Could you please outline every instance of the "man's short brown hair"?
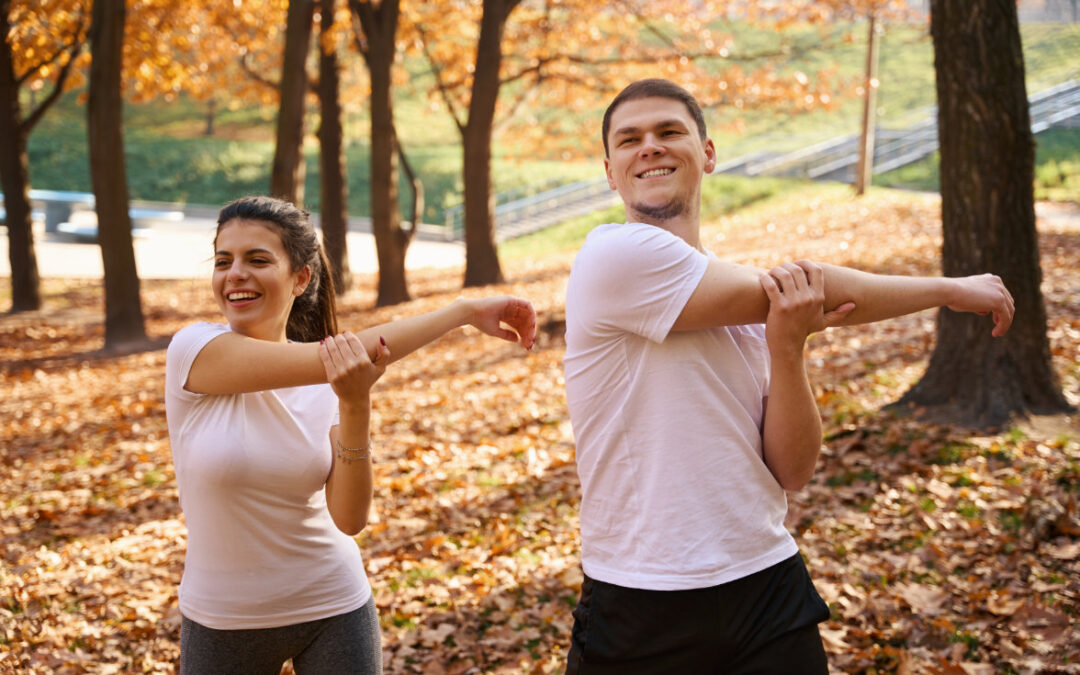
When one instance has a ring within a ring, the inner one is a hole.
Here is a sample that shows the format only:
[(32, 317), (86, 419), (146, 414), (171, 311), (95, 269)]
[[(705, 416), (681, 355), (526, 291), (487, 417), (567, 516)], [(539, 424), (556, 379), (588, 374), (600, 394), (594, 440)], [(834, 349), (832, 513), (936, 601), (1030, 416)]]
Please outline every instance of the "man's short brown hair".
[(668, 80), (659, 78), (650, 78), (636, 81), (624, 88), (612, 101), (606, 110), (603, 119), (602, 131), (605, 157), (609, 157), (608, 133), (609, 135), (611, 117), (618, 106), (627, 101), (653, 97), (666, 98), (681, 101), (687, 108), (697, 126), (702, 142), (707, 138), (706, 126), (701, 108), (694, 96), (680, 86)]

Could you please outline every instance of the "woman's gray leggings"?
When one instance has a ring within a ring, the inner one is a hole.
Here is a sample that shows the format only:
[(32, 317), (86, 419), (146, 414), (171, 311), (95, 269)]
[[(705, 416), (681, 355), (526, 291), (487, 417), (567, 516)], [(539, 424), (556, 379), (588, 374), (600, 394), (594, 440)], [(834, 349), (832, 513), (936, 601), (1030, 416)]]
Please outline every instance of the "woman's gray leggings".
[(219, 630), (209, 628), (183, 617), (181, 627), (181, 648), (180, 675), (254, 674), (278, 675), (285, 661), (291, 658), (297, 675), (337, 674), (378, 675), (382, 672), (381, 633), (374, 601), (372, 597), (363, 607), (348, 613), (323, 619), (281, 627), (260, 629)]

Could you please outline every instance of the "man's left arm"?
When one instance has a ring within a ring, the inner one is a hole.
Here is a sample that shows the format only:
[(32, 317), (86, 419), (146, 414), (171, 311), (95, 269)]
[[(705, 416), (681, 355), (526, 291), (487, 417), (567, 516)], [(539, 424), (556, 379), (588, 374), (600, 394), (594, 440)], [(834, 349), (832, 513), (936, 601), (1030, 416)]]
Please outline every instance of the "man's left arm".
[(788, 263), (760, 276), (760, 283), (769, 299), (770, 305), (766, 323), (766, 337), (770, 358), (770, 384), (762, 428), (764, 462), (784, 490), (793, 491), (802, 488), (812, 477), (821, 446), (822, 429), (820, 416), (805, 368), (804, 356), (805, 342), (810, 334), (840, 321), (856, 307), (848, 301), (832, 312), (824, 312), (825, 289), (824, 272), (818, 265)]

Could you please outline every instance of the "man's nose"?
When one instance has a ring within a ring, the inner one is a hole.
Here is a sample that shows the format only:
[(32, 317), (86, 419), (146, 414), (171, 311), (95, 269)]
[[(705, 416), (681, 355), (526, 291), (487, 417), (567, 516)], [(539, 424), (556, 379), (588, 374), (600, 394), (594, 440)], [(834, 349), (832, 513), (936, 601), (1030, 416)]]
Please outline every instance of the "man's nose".
[(663, 151), (663, 147), (659, 142), (659, 137), (652, 133), (643, 135), (641, 150), (640, 148), (641, 156), (649, 156), (657, 154)]

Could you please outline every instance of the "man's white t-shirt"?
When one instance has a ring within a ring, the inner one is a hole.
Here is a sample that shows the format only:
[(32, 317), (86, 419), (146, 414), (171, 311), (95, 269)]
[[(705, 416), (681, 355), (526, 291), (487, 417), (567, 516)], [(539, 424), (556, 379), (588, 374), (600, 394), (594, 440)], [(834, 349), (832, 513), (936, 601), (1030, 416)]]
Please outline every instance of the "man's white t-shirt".
[(581, 524), (583, 570), (592, 578), (632, 588), (668, 590), (703, 588), (732, 581), (769, 567), (797, 553), (797, 545), (782, 523), (787, 509), (786, 494), (765, 465), (762, 452), (763, 399), (768, 395), (769, 359), (763, 325), (719, 327), (682, 333), (670, 330), (704, 274), (709, 258), (659, 226), (632, 223), (601, 225), (589, 234), (573, 265), (567, 288), (565, 377), (568, 405), (575, 436), (578, 472), (582, 487)]
[(167, 351), (166, 380), (166, 412), (180, 500), (188, 531), (188, 546), (179, 596), (181, 614), (212, 629), (238, 629), (277, 627), (344, 614), (365, 605), (371, 594), (357, 543), (334, 526), (326, 506), (325, 485), (332, 463), (329, 431), (338, 418), (337, 397), (327, 384), (231, 395), (201, 395), (183, 389), (197, 353), (212, 339), (230, 330), (227, 325), (200, 323), (185, 327), (174, 336)]

